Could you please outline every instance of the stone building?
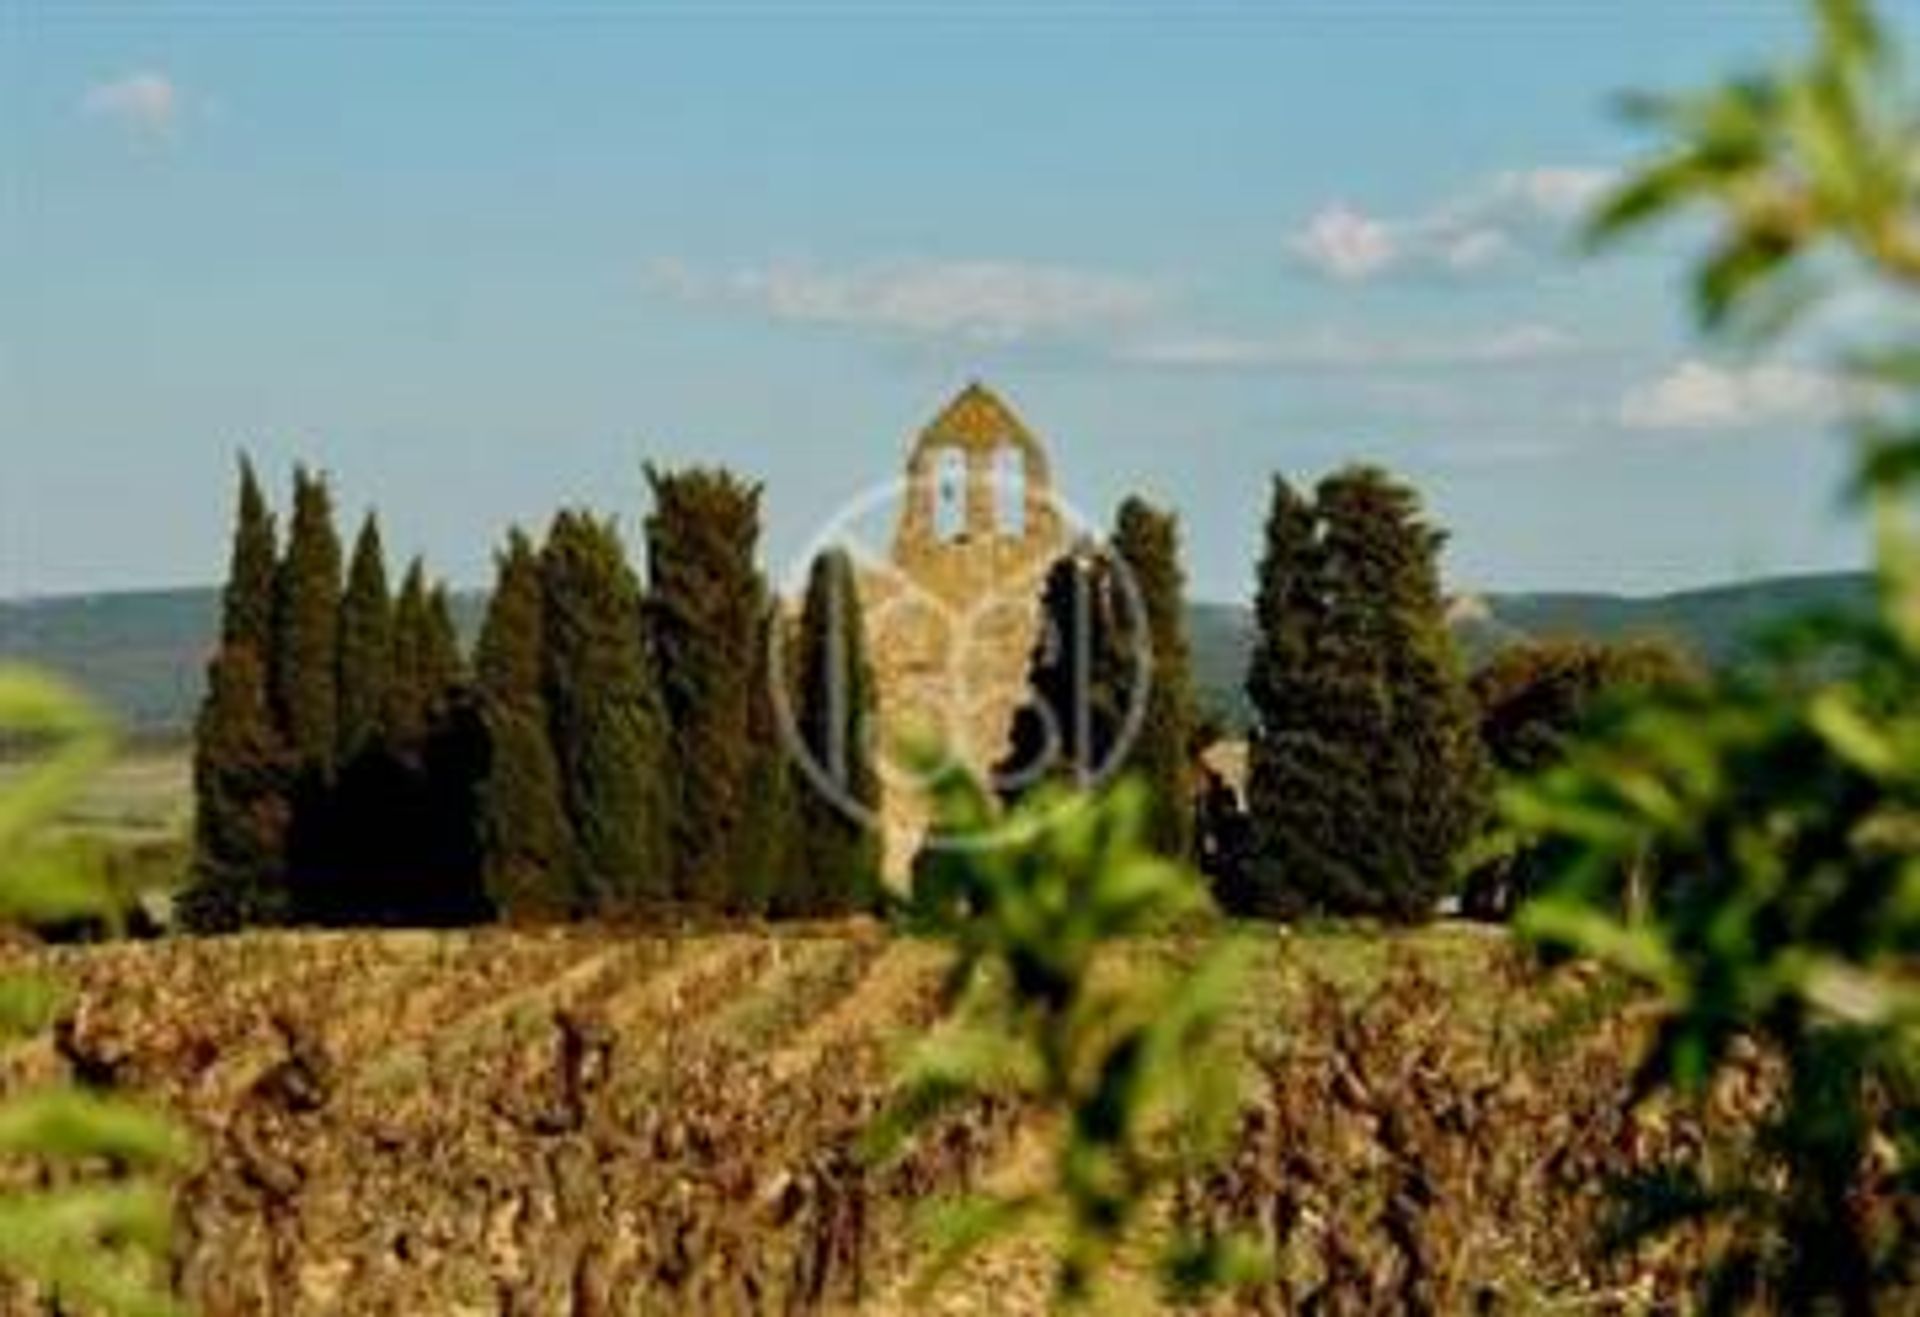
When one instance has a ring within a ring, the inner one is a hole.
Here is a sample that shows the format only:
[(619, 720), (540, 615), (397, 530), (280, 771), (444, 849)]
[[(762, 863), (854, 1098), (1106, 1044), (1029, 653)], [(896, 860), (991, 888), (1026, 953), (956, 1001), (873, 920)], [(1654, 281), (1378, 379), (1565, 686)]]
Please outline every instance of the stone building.
[[(920, 432), (909, 453), (889, 558), (863, 568), (860, 587), (884, 744), (909, 730), (932, 731), (979, 775), (1005, 754), (1013, 712), (1024, 694), (1028, 664), (1039, 624), (1039, 593), (1048, 568), (1068, 547), (1074, 531), (1055, 496), (1048, 458), (1041, 444), (1005, 403), (984, 386), (972, 382)], [(909, 779), (883, 767), (884, 866), (891, 879), (905, 875), (925, 826), (925, 806)]]

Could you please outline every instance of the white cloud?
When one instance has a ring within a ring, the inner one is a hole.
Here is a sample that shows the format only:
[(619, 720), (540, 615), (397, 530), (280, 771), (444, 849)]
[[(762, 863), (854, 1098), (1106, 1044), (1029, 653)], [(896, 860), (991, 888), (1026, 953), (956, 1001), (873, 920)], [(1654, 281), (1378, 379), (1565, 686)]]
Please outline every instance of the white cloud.
[(1777, 362), (1743, 367), (1723, 367), (1698, 358), (1687, 358), (1656, 379), (1627, 391), (1618, 409), (1619, 424), (1634, 430), (1706, 431), (1757, 427), (1771, 423), (1818, 423), (1832, 419), (1843, 405), (1843, 388), (1830, 374)]
[(1500, 229), (1488, 227), (1470, 230), (1448, 241), (1440, 253), (1445, 265), (1455, 272), (1466, 273), (1494, 265), (1509, 257), (1515, 251), (1515, 243), (1509, 235)]
[(118, 79), (89, 86), (82, 95), (80, 106), (86, 114), (115, 119), (140, 132), (162, 134), (171, 131), (179, 115), (183, 99), (175, 83), (164, 73), (149, 70), (134, 72)]
[(1569, 226), (1601, 196), (1616, 177), (1610, 169), (1583, 166), (1546, 166), (1501, 172), (1418, 213), (1396, 217), (1370, 214), (1345, 201), (1325, 204), (1287, 244), (1302, 263), (1330, 278), (1357, 283), (1397, 273), (1469, 275), (1509, 264), (1524, 253), (1540, 251), (1563, 239)]
[(1126, 345), (1118, 355), (1129, 363), (1176, 369), (1253, 370), (1332, 370), (1401, 367), (1460, 367), (1512, 365), (1569, 355), (1579, 347), (1573, 337), (1553, 326), (1529, 323), (1489, 331), (1428, 338), (1370, 338), (1332, 331), (1296, 336), (1174, 335), (1148, 339)]
[(1317, 213), (1302, 232), (1291, 239), (1290, 246), (1304, 261), (1334, 278), (1363, 280), (1393, 265), (1400, 258), (1399, 243), (1386, 224), (1343, 203), (1334, 202)]
[(869, 329), (911, 336), (960, 338), (986, 342), (1008, 342), (1102, 332), (1140, 320), (1160, 302), (1156, 288), (1143, 280), (1117, 274), (1066, 267), (995, 260), (901, 262), (836, 270), (800, 265), (779, 265), (742, 269), (712, 279), (673, 262), (655, 265), (653, 285), (681, 299), (749, 306), (779, 321)]
[(1547, 166), (1508, 172), (1497, 175), (1492, 188), (1496, 196), (1516, 202), (1543, 216), (1561, 219), (1574, 219), (1591, 209), (1616, 181), (1618, 175), (1609, 168), (1581, 166)]
[[(856, 330), (904, 339), (960, 341), (1001, 347), (1074, 348), (1123, 365), (1190, 371), (1286, 371), (1497, 367), (1565, 357), (1581, 350), (1573, 336), (1549, 323), (1525, 322), (1478, 331), (1440, 331), (1394, 336), (1339, 329), (1288, 331), (1217, 332), (1178, 325), (1173, 300), (1156, 281), (1111, 271), (1006, 260), (876, 262), (835, 267), (798, 263), (761, 263), (714, 271), (671, 260), (655, 260), (644, 276), (651, 292), (688, 304), (741, 310), (780, 323)], [(1364, 233), (1330, 233), (1325, 239), (1356, 267), (1376, 258)], [(1463, 267), (1495, 257), (1486, 240), (1468, 232), (1454, 257)]]

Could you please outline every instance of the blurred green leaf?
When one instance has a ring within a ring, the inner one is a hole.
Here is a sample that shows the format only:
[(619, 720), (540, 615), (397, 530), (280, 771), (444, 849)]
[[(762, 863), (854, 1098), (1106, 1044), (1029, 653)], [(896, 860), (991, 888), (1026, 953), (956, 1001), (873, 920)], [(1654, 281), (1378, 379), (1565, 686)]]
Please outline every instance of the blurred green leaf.
[(113, 1158), (130, 1163), (166, 1166), (184, 1165), (191, 1155), (189, 1144), (170, 1122), (130, 1103), (79, 1091), (54, 1089), (21, 1097), (0, 1108), (0, 1154), (28, 1154), (52, 1159)]
[[(871, 1155), (899, 1155), (916, 1132), (968, 1101), (990, 1098), (1023, 1102), (1053, 1135), (1052, 1180), (1039, 1190), (960, 1204), (944, 1233), (934, 1272), (1016, 1223), (1041, 1214), (1060, 1222), (1055, 1279), (1055, 1302), (1078, 1305), (1096, 1296), (1101, 1272), (1125, 1243), (1147, 1228), (1146, 1212), (1157, 1190), (1219, 1148), (1238, 1108), (1237, 1071), (1223, 1026), (1245, 966), (1245, 948), (1212, 941), (1191, 922), (1214, 917), (1200, 876), (1152, 854), (1144, 841), (1145, 797), (1135, 782), (1090, 795), (1043, 786), (999, 818), (973, 782), (948, 776), (934, 786), (934, 836), (968, 843), (924, 863), (900, 913), (910, 927), (948, 942), (954, 951), (950, 1020), (908, 1055), (887, 1108), (869, 1127), (864, 1145)], [(1203, 940), (1190, 966), (1181, 968), (1156, 948), (1177, 929)]]
[(26, 975), (0, 975), (0, 1042), (15, 1040), (36, 1034), (49, 1025), (66, 996), (57, 986), (38, 976)]
[[(170, 1123), (127, 1102), (65, 1087), (14, 1096), (0, 1105), (0, 1155), (32, 1161), (69, 1162), (78, 1178), (60, 1186), (0, 1193), (0, 1274), (31, 1281), (62, 1311), (78, 1308), (132, 1317), (177, 1313), (162, 1268), (171, 1219), (171, 1197), (149, 1172), (181, 1167), (192, 1156), (188, 1141)], [(0, 730), (26, 749), (30, 764), (0, 791), (0, 916), (46, 921), (112, 912), (97, 860), (83, 844), (38, 840), (34, 832), (51, 819), (112, 750), (107, 725), (92, 708), (61, 683), (18, 668), (0, 666)], [(0, 1037), (43, 1027), (61, 999), (58, 988), (33, 975), (0, 975)], [(97, 1161), (105, 1174), (89, 1173)]]

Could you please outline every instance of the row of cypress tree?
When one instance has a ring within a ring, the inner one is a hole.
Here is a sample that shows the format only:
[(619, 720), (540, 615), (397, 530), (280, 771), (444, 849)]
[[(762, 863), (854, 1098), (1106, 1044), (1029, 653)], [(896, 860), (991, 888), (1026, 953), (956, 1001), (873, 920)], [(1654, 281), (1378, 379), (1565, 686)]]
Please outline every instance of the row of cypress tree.
[(1081, 545), (1053, 565), (1040, 592), (1043, 625), (1029, 665), (1029, 695), (1015, 714), (1008, 755), (995, 772), (1008, 795), (1046, 777), (1084, 782), (1104, 773), (1129, 772), (1147, 780), (1155, 810), (1149, 826), (1156, 849), (1208, 869), (1224, 907), (1239, 914), (1290, 917), (1315, 913), (1416, 920), (1432, 916), (1441, 897), (1459, 888), (1459, 859), (1486, 820), (1490, 774), (1475, 707), (1448, 624), (1437, 565), (1445, 537), (1425, 521), (1415, 491), (1376, 468), (1356, 465), (1328, 476), (1309, 495), (1276, 478), (1258, 575), (1257, 640), (1246, 683), (1257, 720), (1250, 739), (1246, 801), (1202, 763), (1189, 666), (1177, 524), (1172, 516), (1135, 497), (1122, 503), (1106, 546)]
[[(560, 513), (540, 548), (516, 530), (498, 557), (497, 581), (475, 651), (476, 681), (492, 753), (478, 807), (485, 886), (496, 908), (515, 916), (563, 917), (668, 907), (791, 917), (841, 914), (868, 903), (879, 860), (867, 828), (799, 787), (783, 741), (770, 662), (774, 627), (787, 626), (756, 563), (760, 490), (723, 471), (700, 468), (674, 473), (648, 468), (654, 505), (645, 527), (649, 581), (643, 590), (612, 523), (575, 510)], [(794, 723), (802, 738), (825, 737), (827, 727), (864, 728), (872, 697), (849, 561), (833, 551), (816, 562), (798, 624)], [(857, 740), (845, 789), (871, 807), (876, 778)], [(810, 676), (830, 669), (843, 675), (832, 682)]]
[(396, 596), (391, 592), (377, 519), (366, 516), (344, 571), (330, 492), (323, 478), (300, 468), (295, 471), (292, 515), (282, 553), (273, 516), (250, 464), (243, 460), (232, 559), (222, 602), (221, 630), (195, 732), (196, 880), (185, 895), (185, 917), (194, 927), (223, 928), (263, 922), (391, 920), (444, 922), (472, 916), (471, 839), (463, 801), (476, 764), (475, 712), (466, 698), (460, 650), (447, 594), (414, 559)]
[[(273, 921), (452, 922), (484, 917), (561, 918), (668, 907), (789, 915), (837, 914), (864, 905), (878, 862), (876, 835), (833, 797), (872, 806), (878, 787), (864, 738), (873, 701), (851, 562), (835, 551), (814, 562), (798, 619), (783, 617), (756, 563), (761, 490), (722, 470), (646, 471), (654, 506), (644, 525), (647, 579), (643, 586), (611, 520), (563, 510), (539, 545), (518, 529), (508, 536), (468, 676), (444, 588), (429, 585), (417, 560), (390, 597), (377, 521), (366, 518), (344, 573), (325, 481), (298, 470), (285, 553), (251, 467), (243, 462), (232, 563), (197, 741), (198, 873), (187, 916), (202, 927)], [(1483, 820), (1490, 772), (1446, 618), (1437, 565), (1443, 536), (1424, 521), (1415, 492), (1375, 468), (1353, 467), (1328, 477), (1309, 495), (1276, 478), (1261, 560), (1249, 694), (1256, 713), (1245, 809), (1199, 768), (1176, 520), (1136, 497), (1122, 503), (1106, 547), (1081, 546), (1052, 566), (1042, 591), (1043, 626), (1000, 776), (1015, 785), (1048, 776), (1084, 781), (1104, 769), (1138, 773), (1153, 785), (1152, 841), (1166, 854), (1205, 861), (1229, 909), (1259, 916), (1324, 912), (1420, 919), (1456, 881), (1456, 859)], [(813, 773), (830, 772), (835, 792), (797, 778), (776, 700), (785, 698)], [(775, 627), (795, 660), (785, 674), (770, 670)]]
[[(282, 921), (448, 923), (488, 917), (543, 919), (629, 913), (659, 907), (789, 915), (839, 914), (866, 901), (878, 857), (859, 822), (795, 789), (776, 718), (769, 629), (785, 625), (756, 565), (760, 490), (721, 470), (647, 471), (654, 505), (645, 527), (649, 582), (643, 588), (612, 522), (575, 509), (557, 514), (542, 545), (515, 529), (497, 557), (497, 577), (467, 674), (445, 592), (414, 563), (396, 600), (389, 598), (377, 524), (368, 517), (344, 579), (326, 483), (300, 470), (285, 554), (251, 468), (243, 459), (232, 565), (196, 740), (197, 858), (186, 918), (203, 929)], [(794, 637), (800, 676), (792, 693), (800, 735), (852, 745), (844, 789), (871, 806), (876, 780), (853, 729), (864, 730), (872, 696), (848, 560), (830, 553), (817, 562)]]

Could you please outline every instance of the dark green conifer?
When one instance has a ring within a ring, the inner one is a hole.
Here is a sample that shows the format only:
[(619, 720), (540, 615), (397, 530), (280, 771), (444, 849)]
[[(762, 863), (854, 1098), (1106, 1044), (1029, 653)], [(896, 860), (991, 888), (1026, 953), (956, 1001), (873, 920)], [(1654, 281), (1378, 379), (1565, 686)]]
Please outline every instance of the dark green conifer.
[(1342, 865), (1341, 818), (1328, 812), (1328, 800), (1365, 790), (1364, 765), (1339, 740), (1329, 740), (1321, 721), (1337, 691), (1319, 660), (1318, 642), (1324, 610), (1318, 515), (1312, 501), (1278, 476), (1274, 479), (1255, 600), (1256, 643), (1247, 675), (1248, 696), (1256, 717), (1249, 744), (1248, 811), (1252, 833), (1250, 854), (1241, 886), (1220, 892), (1223, 903), (1237, 912), (1272, 916), (1296, 914), (1309, 903), (1309, 894), (1329, 888), (1328, 871)]
[[(1112, 555), (1133, 584), (1115, 603), (1122, 634), (1118, 656), (1131, 693), (1123, 706), (1136, 722), (1122, 752), (1121, 768), (1146, 780), (1152, 801), (1146, 840), (1165, 856), (1185, 860), (1193, 855), (1195, 792), (1192, 756), (1196, 717), (1185, 621), (1184, 576), (1179, 559), (1179, 536), (1175, 517), (1131, 496), (1119, 507), (1111, 544)], [(1140, 678), (1135, 636), (1143, 629), (1147, 640), (1144, 699), (1131, 685)]]
[(382, 734), (394, 671), (393, 636), (394, 618), (377, 518), (369, 512), (356, 538), (340, 610), (337, 671), (339, 729), (338, 758), (345, 765), (370, 748)]
[(1377, 469), (1357, 466), (1321, 481), (1312, 506), (1277, 481), (1257, 608), (1261, 637), (1248, 681), (1259, 722), (1253, 739), (1249, 802), (1256, 839), (1251, 898), (1262, 911), (1284, 911), (1298, 905), (1405, 920), (1427, 917), (1456, 880), (1455, 859), (1482, 819), (1487, 777), (1471, 704), (1446, 623), (1436, 561), (1444, 537), (1422, 520), (1416, 494)]
[(780, 719), (781, 705), (791, 708), (791, 691), (777, 689), (787, 676), (773, 663), (774, 628), (789, 626), (776, 603), (764, 603), (756, 638), (749, 689), (748, 738), (750, 749), (744, 807), (734, 859), (737, 904), (748, 913), (767, 913), (774, 908), (787, 875), (797, 859), (796, 788), (808, 789), (797, 781)]
[(190, 929), (217, 931), (284, 918), (287, 913), (288, 843), (292, 809), (289, 764), (271, 705), (268, 665), (273, 656), (274, 602), (277, 549), (272, 518), (250, 462), (243, 455), (228, 579), (223, 593), (220, 646), (209, 665), (207, 687), (196, 722), (194, 743), (195, 837), (193, 879), (183, 897), (182, 919)]
[(287, 758), (269, 712), (265, 681), (259, 658), (249, 645), (238, 643), (222, 649), (209, 666), (208, 689), (194, 729), (195, 856), (193, 880), (182, 898), (181, 918), (189, 929), (206, 932), (228, 931), (252, 925), (280, 922), (289, 912), (287, 849), (291, 817)]
[(853, 564), (845, 550), (824, 551), (811, 565), (796, 641), (794, 708), (798, 747), (812, 770), (796, 783), (794, 854), (776, 903), (776, 913), (817, 916), (845, 913), (863, 905), (877, 880), (881, 841), (872, 821), (880, 792), (871, 743), (874, 691)]
[(1428, 918), (1439, 898), (1457, 888), (1456, 858), (1484, 821), (1489, 780), (1475, 709), (1447, 622), (1437, 563), (1446, 536), (1423, 520), (1416, 492), (1375, 467), (1355, 467), (1323, 480), (1316, 496), (1324, 521), (1324, 551), (1331, 590), (1327, 626), (1331, 644), (1370, 674), (1381, 694), (1380, 732), (1369, 748), (1374, 803), (1382, 822), (1370, 892), (1354, 901), (1360, 909), (1400, 920)]
[(341, 551), (333, 520), (331, 497), (324, 478), (298, 468), (295, 475), (294, 506), (285, 553), (276, 575), (273, 652), (269, 666), (270, 691), (275, 712), (298, 773), (322, 782), (331, 777), (339, 731), (337, 700), (337, 627), (341, 596)]
[(572, 887), (572, 838), (562, 798), (559, 766), (552, 745), (543, 674), (544, 624), (539, 555), (525, 534), (515, 528), (497, 559), (496, 583), (475, 651), (475, 680), (489, 743), (486, 774), (479, 787), (478, 827), (484, 888), (499, 913), (511, 919), (545, 919), (577, 913)]
[(247, 646), (264, 669), (272, 650), (275, 582), (278, 552), (273, 516), (260, 489), (251, 460), (241, 456), (236, 524), (226, 585), (223, 593), (221, 647)]
[(639, 587), (613, 526), (580, 512), (562, 512), (554, 522), (541, 561), (546, 652), (546, 690), (565, 804), (574, 838), (575, 885), (592, 908), (602, 911), (628, 910), (671, 897), (670, 815), (673, 802), (666, 777), (667, 749), (663, 715), (646, 637)]
[(727, 909), (742, 905), (737, 854), (747, 810), (751, 762), (750, 701), (766, 590), (754, 561), (759, 531), (759, 489), (722, 470), (697, 468), (675, 473), (648, 466), (646, 473), (655, 504), (646, 524), (649, 569), (647, 607), (663, 705), (671, 734), (673, 777), (677, 787), (673, 823), (676, 898)]
[(424, 565), (417, 556), (409, 564), (395, 602), (393, 614), (392, 669), (385, 714), (390, 743), (399, 753), (414, 753), (424, 742), (428, 732), (433, 701), (432, 676), (429, 670), (430, 603)]
[(429, 693), (429, 712), (438, 712), (446, 706), (455, 690), (466, 682), (466, 665), (453, 615), (450, 594), (444, 582), (435, 581), (426, 592), (421, 625), (420, 668), (423, 688)]

